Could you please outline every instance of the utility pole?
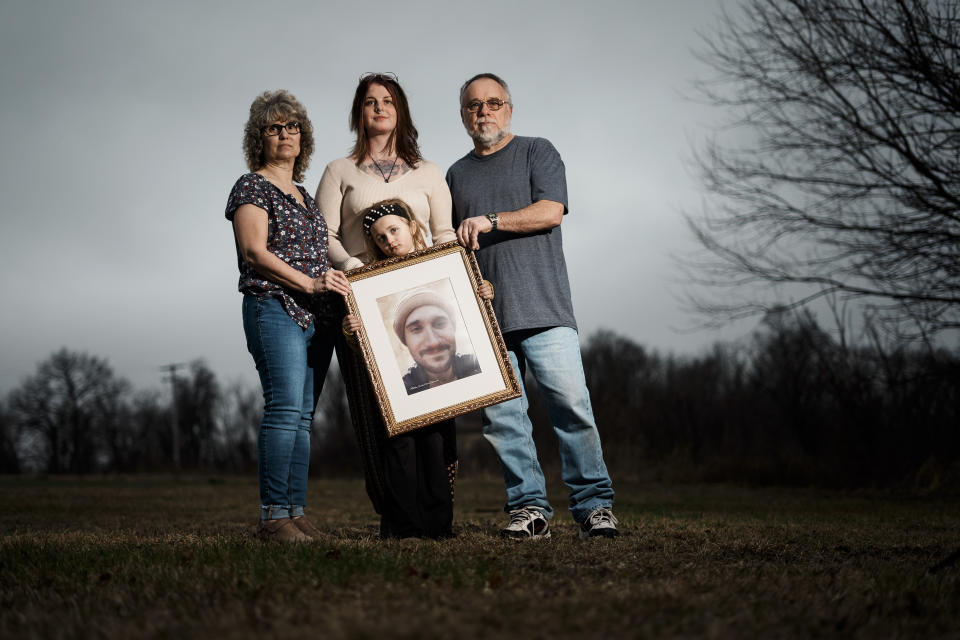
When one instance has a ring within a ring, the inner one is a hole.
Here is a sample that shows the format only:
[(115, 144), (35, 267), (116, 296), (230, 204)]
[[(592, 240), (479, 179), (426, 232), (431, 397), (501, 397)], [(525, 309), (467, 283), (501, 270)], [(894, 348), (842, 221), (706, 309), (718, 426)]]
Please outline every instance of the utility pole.
[(171, 385), (171, 433), (172, 451), (171, 460), (175, 472), (179, 474), (180, 468), (180, 455), (179, 430), (177, 404), (177, 384), (176, 371), (181, 368), (186, 366), (186, 363), (173, 363), (159, 367), (161, 371), (166, 371)]

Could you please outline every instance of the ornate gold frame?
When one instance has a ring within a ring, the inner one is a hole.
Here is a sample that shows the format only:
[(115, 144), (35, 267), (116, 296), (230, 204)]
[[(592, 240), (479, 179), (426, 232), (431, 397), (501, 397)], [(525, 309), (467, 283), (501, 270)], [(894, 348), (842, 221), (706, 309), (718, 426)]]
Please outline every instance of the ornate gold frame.
[[(393, 436), (507, 400), (520, 397), (520, 388), (509, 360), (508, 353), (490, 301), (481, 299), (476, 291), (482, 278), (474, 255), (454, 241), (402, 256), (364, 266), (345, 272), (354, 289), (347, 299), (348, 311), (360, 319), (362, 326), (357, 335), (364, 360), (388, 434)], [(449, 270), (431, 271), (430, 263), (436, 261), (437, 269), (447, 269), (452, 265), (461, 265), (466, 274), (455, 274), (451, 280), (470, 285), (453, 286), (457, 301), (462, 306), (468, 298), (476, 303), (481, 322), (474, 321), (469, 337), (477, 351), (485, 354), (487, 362), (496, 361), (496, 372), (488, 372), (480, 381), (478, 395), (473, 395), (462, 383), (454, 393), (448, 393), (429, 401), (431, 407), (414, 415), (398, 415), (394, 406), (404, 401), (405, 394), (397, 393), (396, 384), (385, 384), (383, 368), (391, 366), (393, 354), (385, 354), (390, 345), (378, 344), (382, 316), (372, 317), (370, 295), (356, 291), (375, 283), (372, 279), (382, 278), (401, 270), (408, 269), (419, 278), (451, 275)], [(454, 254), (460, 254), (460, 261), (449, 258)], [(378, 349), (383, 356), (378, 360)]]

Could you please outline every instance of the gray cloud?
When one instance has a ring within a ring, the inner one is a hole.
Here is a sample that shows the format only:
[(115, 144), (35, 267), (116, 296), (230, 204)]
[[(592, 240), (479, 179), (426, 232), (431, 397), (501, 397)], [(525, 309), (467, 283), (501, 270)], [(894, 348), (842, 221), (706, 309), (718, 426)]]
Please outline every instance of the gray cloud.
[(669, 255), (690, 248), (678, 211), (699, 206), (698, 188), (682, 167), (690, 130), (710, 117), (703, 108), (679, 97), (698, 67), (688, 49), (696, 43), (696, 30), (709, 26), (717, 5), (707, 0), (668, 3), (598, 2), (385, 3), (329, 6), (313, 2), (128, 3), (120, 1), (5, 3), (0, 7), (0, 126), (5, 144), (0, 160), (0, 187), (3, 193), (0, 284), (7, 299), (0, 316), (4, 347), (0, 390), (8, 389), (60, 345), (105, 356), (138, 386), (158, 386), (160, 364), (204, 356), (223, 378), (257, 379), (242, 339), (232, 235), (222, 213), (229, 187), (244, 168), (240, 147), (241, 128), (252, 97), (264, 89), (289, 88), (306, 104), (315, 125), (317, 147), (305, 186), (313, 192), (326, 163), (348, 151), (347, 109), (357, 78), (363, 71), (394, 70), (408, 92), (426, 157), (445, 168), (470, 148), (457, 116), (457, 89), (465, 78), (481, 70), (501, 73), (511, 84), (515, 101), (514, 132), (550, 138), (566, 160), (571, 204), (563, 234), (582, 334), (606, 327), (660, 350), (691, 351), (717, 338), (716, 334), (679, 335), (670, 329), (685, 322), (675, 298)]

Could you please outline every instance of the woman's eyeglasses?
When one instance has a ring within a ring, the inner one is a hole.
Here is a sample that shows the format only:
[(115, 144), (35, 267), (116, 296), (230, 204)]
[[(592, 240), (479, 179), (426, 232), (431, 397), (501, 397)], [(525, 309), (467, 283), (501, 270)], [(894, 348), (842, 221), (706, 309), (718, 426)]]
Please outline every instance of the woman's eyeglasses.
[(272, 124), (265, 127), (263, 130), (266, 136), (278, 136), (282, 130), (284, 130), (291, 135), (300, 133), (300, 122), (289, 122), (284, 124)]

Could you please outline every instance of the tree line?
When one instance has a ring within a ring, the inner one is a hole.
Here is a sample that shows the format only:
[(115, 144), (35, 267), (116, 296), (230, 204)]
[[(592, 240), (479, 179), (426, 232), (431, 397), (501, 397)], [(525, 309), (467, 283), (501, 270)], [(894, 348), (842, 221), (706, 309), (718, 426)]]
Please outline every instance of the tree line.
[[(583, 345), (584, 367), (610, 471), (616, 477), (671, 481), (726, 481), (837, 486), (894, 486), (933, 489), (960, 485), (960, 353), (929, 345), (885, 344), (875, 332), (873, 340), (851, 346), (843, 334), (827, 332), (808, 311), (771, 313), (747, 340), (719, 344), (695, 357), (663, 354), (607, 330), (596, 331)], [(32, 472), (77, 474), (157, 472), (247, 473), (255, 470), (262, 400), (259, 389), (238, 383), (224, 385), (201, 359), (173, 379), (174, 393), (133, 389), (104, 359), (63, 348), (44, 360), (0, 403), (0, 473)], [(314, 475), (361, 475), (341, 378), (333, 365), (315, 416), (312, 466)], [(492, 450), (479, 435), (476, 416), (459, 418), (462, 472), (498, 472)], [(555, 440), (533, 385), (531, 416), (545, 467), (556, 466)]]

